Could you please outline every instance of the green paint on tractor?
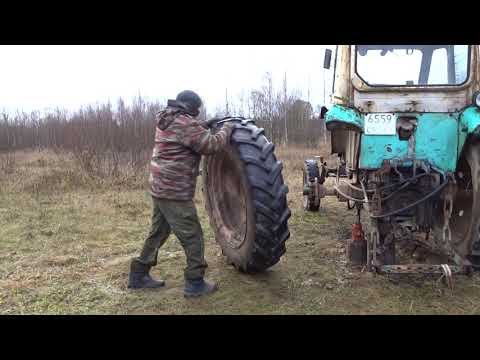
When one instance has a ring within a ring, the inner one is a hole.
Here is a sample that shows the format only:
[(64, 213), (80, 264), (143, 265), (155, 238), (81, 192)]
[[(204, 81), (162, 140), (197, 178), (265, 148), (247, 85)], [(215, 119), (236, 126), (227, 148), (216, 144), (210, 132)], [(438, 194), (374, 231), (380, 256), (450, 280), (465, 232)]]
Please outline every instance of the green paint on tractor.
[[(459, 144), (459, 149), (463, 149), (465, 143), (468, 136), (471, 135), (478, 137), (480, 137), (480, 110), (477, 106), (472, 106), (467, 108), (461, 113), (460, 118)], [(459, 157), (461, 153), (459, 150)]]
[[(411, 164), (412, 159), (422, 160), (426, 161), (443, 172), (454, 171), (457, 163), (458, 123), (457, 119), (459, 115), (455, 115), (436, 113), (426, 113), (422, 114), (414, 113), (403, 114), (395, 114), (397, 115), (407, 115), (417, 118), (417, 127), (414, 134), (415, 140), (401, 140), (397, 134), (390, 136), (362, 135), (360, 159), (360, 168), (367, 169), (376, 169), (381, 167), (384, 160), (391, 160), (406, 161), (405, 165)], [(411, 153), (409, 153), (409, 143), (412, 148)]]
[(339, 105), (334, 105), (326, 114), (326, 124), (328, 129), (329, 125), (336, 122), (340, 122), (344, 124), (348, 127), (353, 127), (359, 130), (363, 131), (364, 125), (364, 118), (362, 114), (355, 109), (351, 108), (344, 107)]
[(326, 124), (328, 129), (335, 129), (340, 123), (344, 126), (338, 127), (362, 132), (359, 166), (362, 169), (376, 169), (381, 168), (384, 160), (394, 160), (403, 161), (405, 166), (411, 165), (411, 159), (425, 160), (443, 173), (455, 171), (460, 154), (468, 135), (480, 136), (480, 110), (476, 107), (468, 107), (461, 113), (396, 113), (397, 116), (415, 117), (417, 121), (417, 127), (414, 134), (415, 140), (401, 140), (398, 134), (389, 136), (381, 135), (363, 135), (364, 125), (364, 115), (354, 109), (336, 105), (326, 113)]

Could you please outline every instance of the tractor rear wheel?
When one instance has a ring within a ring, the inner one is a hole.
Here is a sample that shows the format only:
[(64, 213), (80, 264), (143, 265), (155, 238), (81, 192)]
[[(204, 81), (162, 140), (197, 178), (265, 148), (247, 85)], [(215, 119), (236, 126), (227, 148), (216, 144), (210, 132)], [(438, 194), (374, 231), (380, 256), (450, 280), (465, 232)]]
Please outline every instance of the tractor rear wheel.
[(316, 199), (316, 194), (311, 192), (314, 191), (314, 187), (310, 187), (310, 183), (314, 183), (316, 178), (316, 182), (320, 183), (320, 170), (316, 160), (308, 159), (310, 160), (305, 160), (305, 164), (303, 170), (303, 187), (305, 191), (308, 187), (309, 194), (304, 194), (304, 210), (314, 212), (318, 211), (320, 206), (320, 198)]
[(287, 222), (291, 214), (287, 204), (288, 187), (284, 183), (282, 172), (282, 163), (275, 158), (274, 146), (264, 135), (264, 129), (256, 127), (252, 120), (235, 118), (230, 120), (236, 125), (232, 133), (230, 146), (225, 150), (204, 158), (203, 167), (203, 186), (206, 208), (215, 237), (228, 261), (238, 269), (248, 273), (261, 272), (277, 263), (286, 251), (285, 244), (290, 235)]
[(480, 142), (468, 144), (459, 162), (457, 174), (457, 189), (453, 204), (453, 209), (450, 221), (450, 226), (453, 245), (461, 256), (466, 258), (471, 261), (474, 266), (479, 267), (480, 263), (480, 187)]

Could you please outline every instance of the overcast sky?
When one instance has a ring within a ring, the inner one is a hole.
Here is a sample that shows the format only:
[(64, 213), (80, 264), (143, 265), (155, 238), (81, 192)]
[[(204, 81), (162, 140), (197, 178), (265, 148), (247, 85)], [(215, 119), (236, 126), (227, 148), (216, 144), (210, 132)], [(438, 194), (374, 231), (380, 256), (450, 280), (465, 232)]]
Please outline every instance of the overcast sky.
[[(266, 72), (272, 73), (274, 88), (280, 89), (286, 71), (288, 88), (300, 91), (303, 99), (308, 101), (308, 91), (310, 87), (310, 101), (314, 107), (323, 104), (323, 63), (324, 49), (331, 46), (237, 46), (182, 46), (46, 46), (0, 46), (0, 107), (8, 111), (22, 110), (27, 111), (53, 109), (58, 107), (74, 111), (83, 105), (110, 102), (115, 104), (119, 96), (128, 102), (139, 94), (148, 100), (164, 101), (168, 98), (174, 98), (179, 91), (186, 89), (197, 91), (202, 97), (209, 112), (214, 112), (216, 107), (224, 105), (226, 88), (230, 101), (236, 101), (243, 91), (246, 98), (250, 90), (261, 86)], [(327, 102), (330, 89), (331, 69), (327, 75)]]

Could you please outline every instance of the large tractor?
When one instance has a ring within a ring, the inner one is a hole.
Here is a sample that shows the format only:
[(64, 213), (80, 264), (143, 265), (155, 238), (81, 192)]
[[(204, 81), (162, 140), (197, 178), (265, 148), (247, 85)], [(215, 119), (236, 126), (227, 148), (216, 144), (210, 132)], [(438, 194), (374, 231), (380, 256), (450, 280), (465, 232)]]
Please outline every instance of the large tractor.
[[(469, 273), (480, 264), (480, 67), (479, 45), (340, 45), (335, 48), (332, 99), (332, 105), (325, 114), (324, 119), (331, 138), (331, 153), (338, 155), (338, 167), (331, 169), (323, 159), (309, 159), (304, 163), (304, 188), (305, 210), (318, 211), (322, 196), (334, 195), (358, 212), (358, 222), (354, 225), (352, 238), (347, 249), (351, 263), (365, 266), (368, 270), (383, 273), (439, 273), (450, 277), (456, 273)], [(440, 263), (407, 261), (402, 263), (399, 249), (414, 249), (418, 247), (440, 254), (448, 259)], [(364, 237), (360, 217), (362, 209), (367, 210), (368, 230)], [(331, 69), (332, 51), (326, 50), (324, 68)], [(329, 189), (325, 180), (329, 176), (334, 176), (334, 186)]]

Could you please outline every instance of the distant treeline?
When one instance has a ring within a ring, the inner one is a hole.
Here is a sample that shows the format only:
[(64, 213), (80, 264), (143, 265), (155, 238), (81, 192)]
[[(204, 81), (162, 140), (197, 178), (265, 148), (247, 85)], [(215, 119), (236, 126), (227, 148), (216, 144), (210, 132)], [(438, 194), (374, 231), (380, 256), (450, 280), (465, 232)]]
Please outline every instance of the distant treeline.
[[(155, 114), (165, 106), (158, 102), (147, 102), (139, 97), (134, 99), (131, 105), (127, 105), (121, 98), (115, 106), (108, 104), (84, 107), (72, 113), (60, 110), (42, 115), (37, 112), (12, 115), (4, 114), (0, 115), (0, 152), (28, 149), (48, 149), (79, 152), (85, 151), (89, 152), (130, 153), (133, 158), (147, 150), (151, 150), (154, 138)], [(292, 94), (287, 95), (286, 88), (276, 93), (272, 90), (271, 82), (259, 90), (253, 90), (247, 100), (241, 99), (239, 106), (226, 102), (225, 107), (217, 110), (215, 115), (230, 115), (250, 117), (256, 121), (257, 125), (264, 128), (268, 138), (276, 144), (286, 145), (290, 144), (316, 146), (324, 141), (324, 123), (314, 113), (311, 104)], [(204, 113), (203, 118), (211, 116)]]

